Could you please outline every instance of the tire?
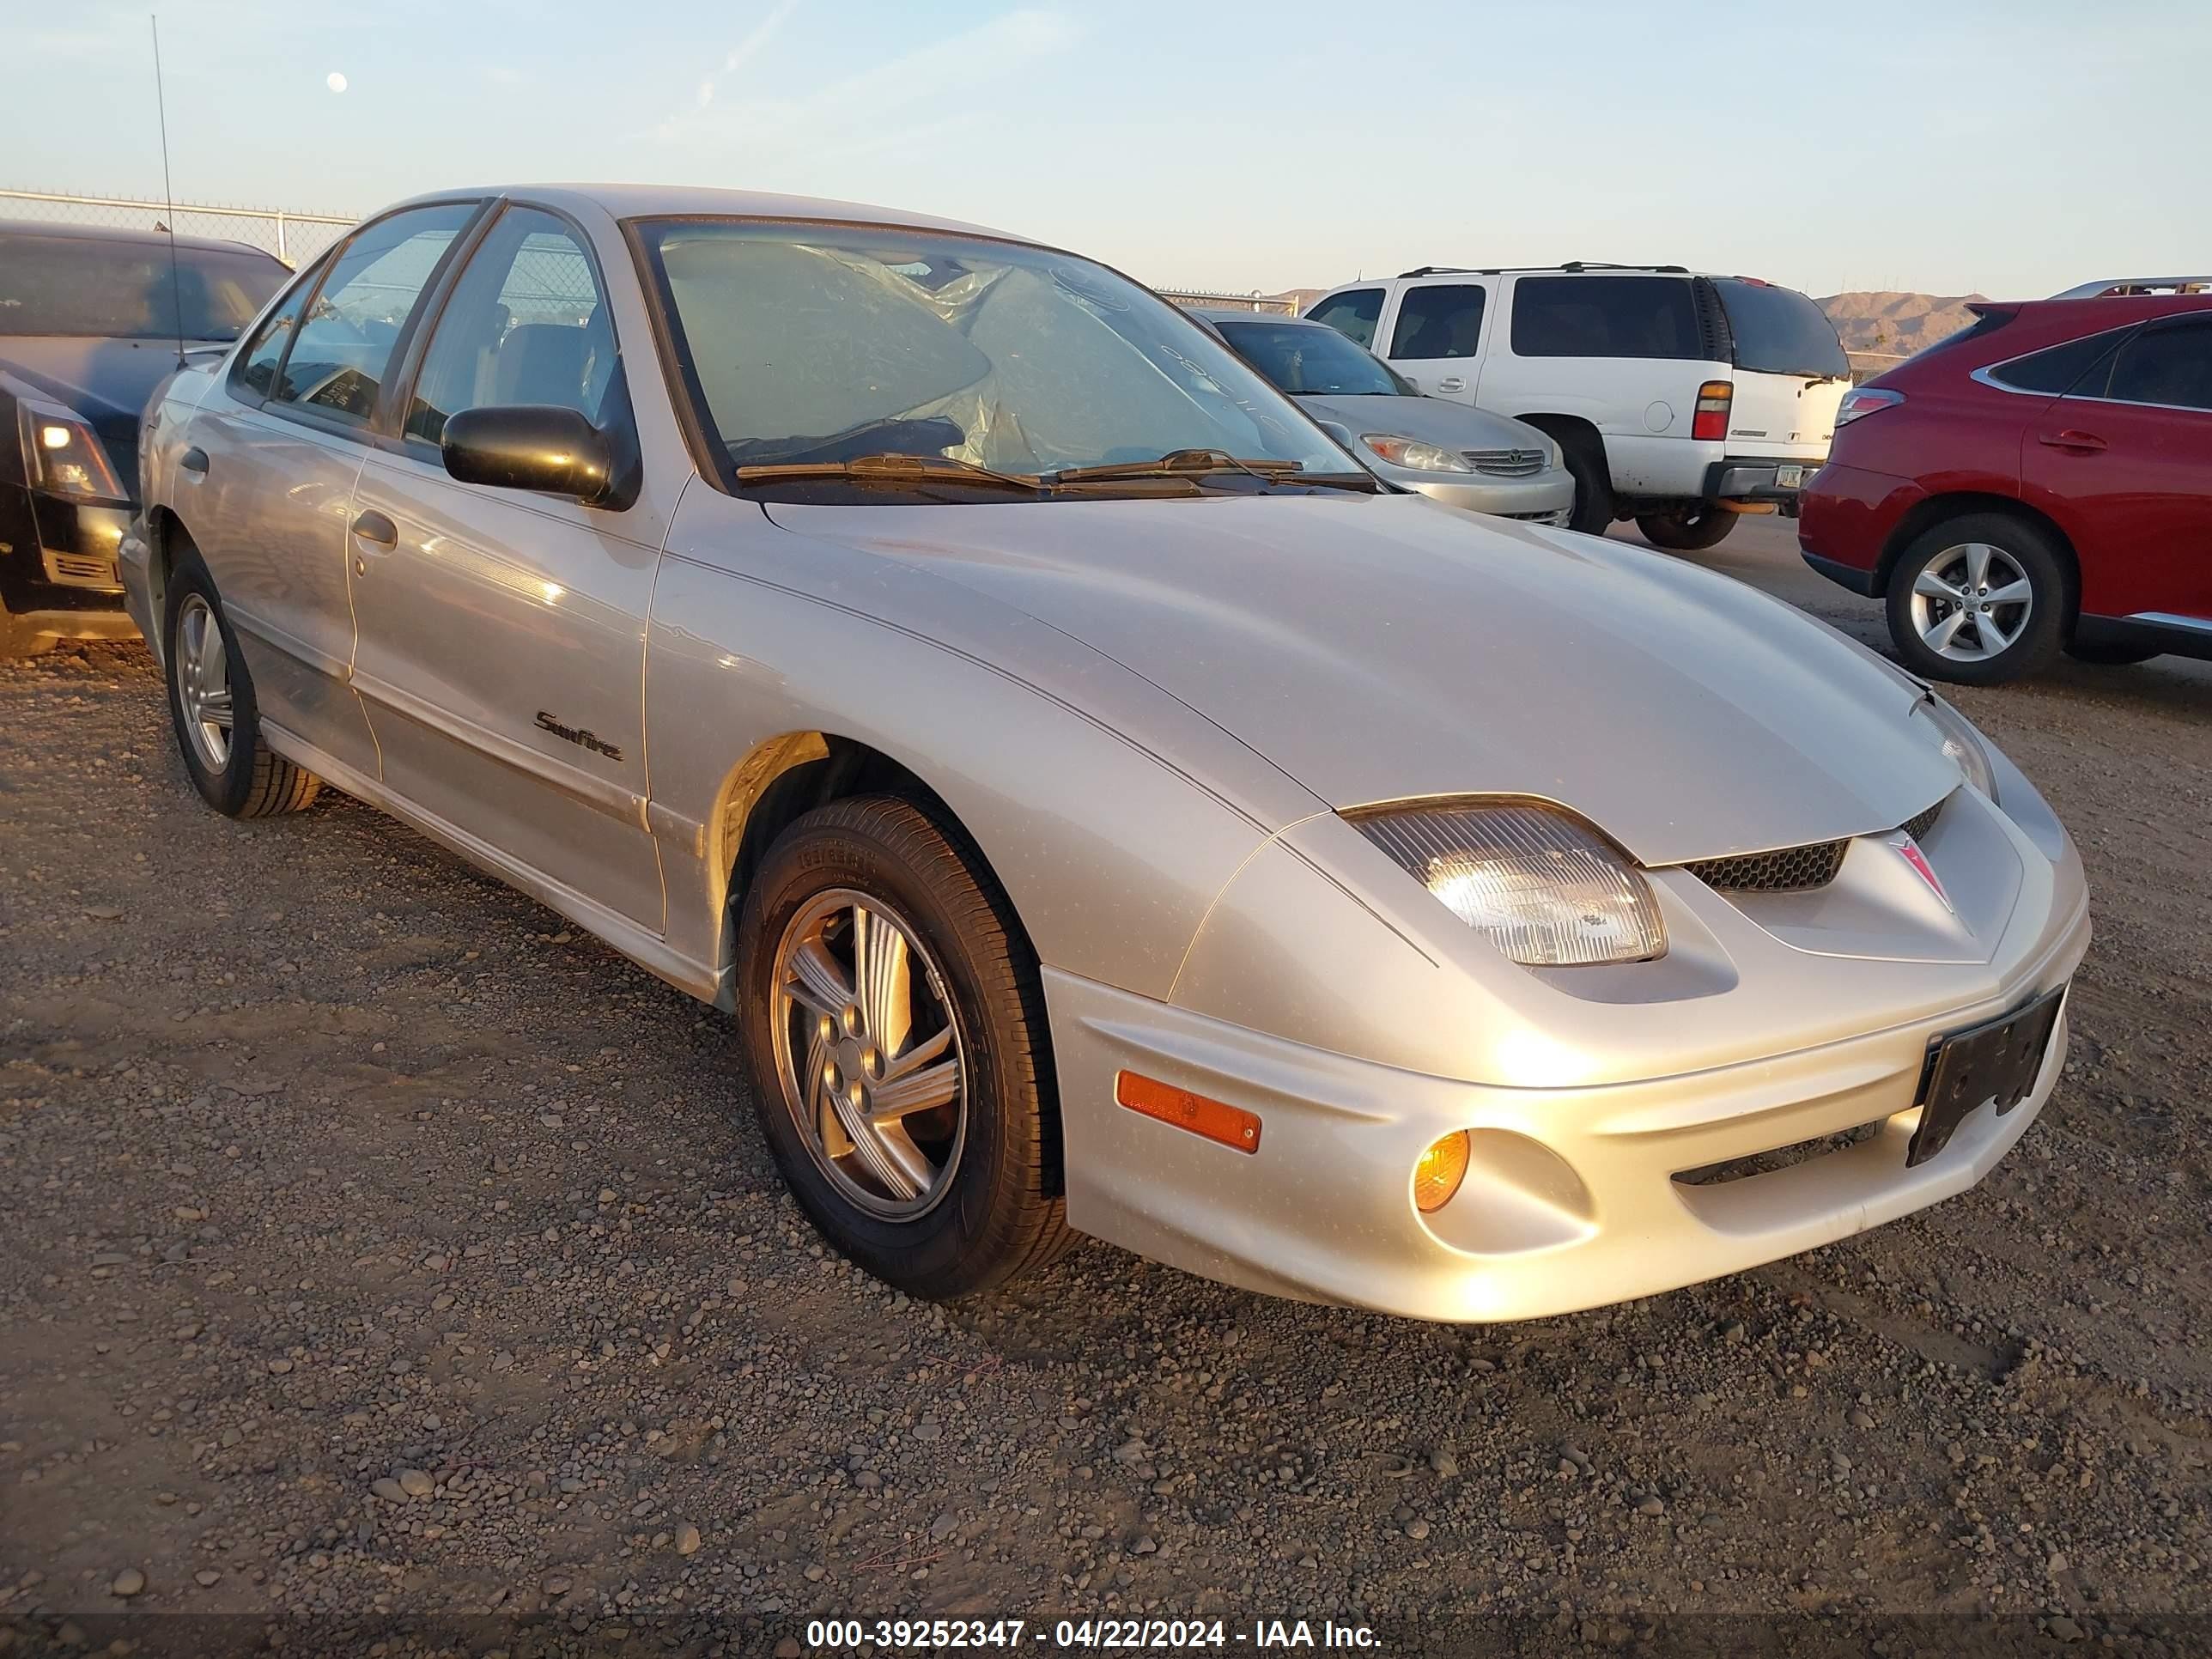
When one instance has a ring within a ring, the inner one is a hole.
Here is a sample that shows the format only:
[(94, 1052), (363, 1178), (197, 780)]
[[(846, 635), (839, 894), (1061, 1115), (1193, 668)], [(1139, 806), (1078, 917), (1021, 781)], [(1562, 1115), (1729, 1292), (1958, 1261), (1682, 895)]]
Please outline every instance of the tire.
[(1574, 432), (1553, 435), (1561, 447), (1563, 463), (1574, 479), (1575, 495), (1567, 527), (1584, 534), (1603, 535), (1613, 521), (1615, 511), (1608, 465), (1601, 440), (1589, 432)]
[[(1991, 685), (2008, 682), (2050, 666), (2060, 651), (2067, 629), (2071, 598), (2070, 556), (2049, 532), (2027, 520), (2002, 513), (1969, 513), (1941, 521), (1920, 532), (1897, 558), (1887, 580), (1886, 608), (1892, 637), (1905, 665), (1925, 677), (1966, 684)], [(1916, 615), (1916, 585), (1928, 576), (1974, 605), (1984, 603), (1984, 593), (2025, 591), (2018, 604), (1992, 605), (1986, 623), (1978, 614), (1953, 622), (1960, 603), (1927, 594), (1924, 613)], [(1938, 650), (1923, 629), (1940, 633), (1947, 623), (1957, 649)], [(1977, 585), (1971, 575), (1978, 562), (1988, 580)]]
[(2086, 665), (2124, 666), (2136, 665), (2154, 659), (2164, 653), (2156, 648), (2112, 643), (2095, 643), (2072, 640), (2063, 647), (2067, 655)]
[(1641, 514), (1635, 520), (1641, 533), (1653, 546), (1675, 551), (1704, 550), (1716, 546), (1732, 532), (1740, 514), (1706, 504), (1668, 512)]
[[(738, 926), (738, 1001), (744, 1047), (760, 1123), (786, 1182), (823, 1236), (856, 1264), (898, 1289), (929, 1300), (949, 1301), (989, 1289), (1061, 1256), (1079, 1237), (1066, 1225), (1058, 1121), (1042, 989), (1034, 957), (1005, 899), (957, 842), (914, 804), (895, 796), (868, 796), (833, 803), (799, 817), (772, 844), (746, 894)], [(957, 1081), (949, 1099), (884, 1123), (884, 1105), (895, 1085), (942, 1081), (948, 1064)], [(859, 966), (864, 934), (878, 942), (872, 963), (902, 955), (906, 987), (878, 975), (884, 991), (872, 997)], [(817, 1079), (835, 1082), (846, 1106), (825, 1108)]]
[(58, 642), (54, 636), (31, 629), (9, 614), (3, 605), (0, 605), (0, 659), (20, 659), (40, 655), (51, 650)]
[[(298, 811), (312, 803), (322, 787), (319, 778), (270, 750), (260, 737), (253, 684), (208, 571), (197, 552), (186, 545), (168, 582), (165, 621), (166, 676), (173, 726), (185, 765), (202, 798), (221, 812), (235, 818), (256, 818)], [(230, 720), (227, 732), (220, 726), (222, 711)]]

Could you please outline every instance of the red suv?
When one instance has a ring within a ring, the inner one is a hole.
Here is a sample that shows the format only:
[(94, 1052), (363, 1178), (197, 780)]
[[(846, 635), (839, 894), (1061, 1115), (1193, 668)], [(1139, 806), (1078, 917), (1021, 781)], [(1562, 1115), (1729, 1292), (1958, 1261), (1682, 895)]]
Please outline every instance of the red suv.
[(1890, 629), (1904, 662), (1925, 676), (1980, 685), (2000, 683), (2047, 665), (2062, 649), (2084, 661), (2128, 664), (2167, 653), (2212, 659), (2212, 295), (2202, 277), (2096, 283), (2045, 301), (1975, 304), (1976, 322), (1844, 397), (1829, 459), (1802, 494), (1800, 548), (1813, 568), (1858, 593), (1885, 598)]

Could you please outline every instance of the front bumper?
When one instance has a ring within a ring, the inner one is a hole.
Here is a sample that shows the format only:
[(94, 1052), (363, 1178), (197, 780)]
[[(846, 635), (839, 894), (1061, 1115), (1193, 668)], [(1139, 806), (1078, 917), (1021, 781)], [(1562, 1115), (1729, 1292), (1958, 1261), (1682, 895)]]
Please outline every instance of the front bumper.
[(1707, 467), (1702, 495), (1705, 500), (1772, 504), (1786, 517), (1796, 517), (1802, 492), (1823, 464), (1816, 458), (1725, 457)]
[(9, 617), (40, 631), (66, 638), (128, 638), (133, 631), (125, 615), (118, 562), (119, 549), (130, 517), (130, 507), (121, 502), (76, 501), (8, 485), (0, 494), (0, 603)]
[[(1970, 1115), (1945, 1150), (1916, 1169), (1905, 1166), (1923, 1066), (1932, 1040), (2007, 1012), (2069, 980), (2088, 945), (2088, 910), (2076, 890), (2076, 905), (1995, 995), (1942, 1014), (1754, 1061), (1641, 1081), (1584, 1088), (1519, 1089), (1472, 1085), (1354, 1060), (1048, 970), (1045, 975), (1066, 1137), (1070, 1224), (1148, 1256), (1252, 1291), (1453, 1322), (1542, 1317), (1671, 1290), (1819, 1246), (1905, 1214), (1972, 1187), (2015, 1144), (2042, 1108), (2063, 1069), (2068, 1026), (2062, 1018), (2030, 1097), (2001, 1118), (1986, 1104)], [(1115, 1106), (1115, 1074), (1124, 1068), (1240, 1106), (1261, 1118), (1260, 1146), (1248, 1155)], [(1424, 1147), (1455, 1127), (1471, 1131), (1474, 1155), (1464, 1185), (1436, 1214), (1424, 1218), (1412, 1203), (1411, 1173)], [(1730, 1179), (1676, 1177), (1796, 1148), (1796, 1162)], [(1856, 1128), (1869, 1137), (1834, 1150), (1818, 1143)]]
[(1562, 467), (1522, 478), (1491, 477), (1481, 475), (1419, 473), (1407, 471), (1385, 471), (1393, 482), (1413, 489), (1445, 506), (1480, 514), (1556, 526), (1565, 524), (1573, 506), (1573, 480)]

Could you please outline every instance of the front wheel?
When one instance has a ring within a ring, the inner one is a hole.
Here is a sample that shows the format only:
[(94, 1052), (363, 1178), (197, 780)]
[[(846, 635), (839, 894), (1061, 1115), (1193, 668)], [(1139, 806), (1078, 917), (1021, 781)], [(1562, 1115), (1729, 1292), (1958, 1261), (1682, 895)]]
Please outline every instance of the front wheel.
[(2065, 554), (2047, 532), (2026, 520), (2002, 514), (1967, 514), (1936, 524), (1920, 532), (1899, 556), (1887, 581), (1886, 613), (1893, 639), (1907, 667), (1931, 678), (1979, 686), (2005, 683), (2047, 667), (2058, 653), (2065, 634), (2069, 588)]
[(268, 748), (260, 734), (253, 684), (206, 568), (195, 550), (185, 550), (169, 581), (166, 623), (167, 689), (174, 732), (187, 770), (201, 796), (218, 811), (235, 818), (260, 817), (301, 810), (319, 793), (320, 780)]
[(1639, 514), (1635, 520), (1641, 533), (1654, 547), (1679, 551), (1703, 550), (1716, 546), (1731, 533), (1740, 515), (1708, 503), (1668, 512)]
[(738, 927), (738, 1006), (757, 1111), (784, 1178), (819, 1231), (840, 1250), (877, 1277), (917, 1297), (945, 1301), (987, 1289), (1063, 1254), (1077, 1237), (1066, 1225), (1043, 997), (1035, 963), (1002, 896), (939, 825), (909, 801), (884, 795), (832, 803), (798, 819), (771, 847), (745, 896)]

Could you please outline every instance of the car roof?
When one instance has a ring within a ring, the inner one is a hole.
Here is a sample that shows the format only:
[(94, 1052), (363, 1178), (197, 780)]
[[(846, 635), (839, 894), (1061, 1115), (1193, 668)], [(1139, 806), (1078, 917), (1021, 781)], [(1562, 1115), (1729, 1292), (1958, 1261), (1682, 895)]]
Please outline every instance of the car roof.
[(1399, 273), (1396, 278), (1366, 279), (1371, 281), (1406, 280), (1458, 276), (1522, 274), (1699, 276), (1717, 276), (1723, 273), (1693, 272), (1679, 264), (1627, 264), (1601, 262), (1572, 261), (1556, 265), (1511, 267), (1508, 266), (1482, 267), (1421, 266)]
[[(0, 220), (0, 235), (30, 235), (58, 240), (167, 247), (173, 240), (168, 233), (151, 228), (78, 225), (45, 220)], [(240, 240), (176, 234), (173, 240), (179, 250), (252, 253), (282, 264), (265, 250)]]
[(958, 220), (848, 201), (711, 187), (625, 183), (558, 183), (496, 185), (441, 191), (394, 204), (387, 211), (427, 203), (502, 196), (521, 198), (571, 210), (586, 206), (596, 208), (617, 219), (702, 216), (798, 220), (941, 230), (1027, 243), (1033, 239)]

